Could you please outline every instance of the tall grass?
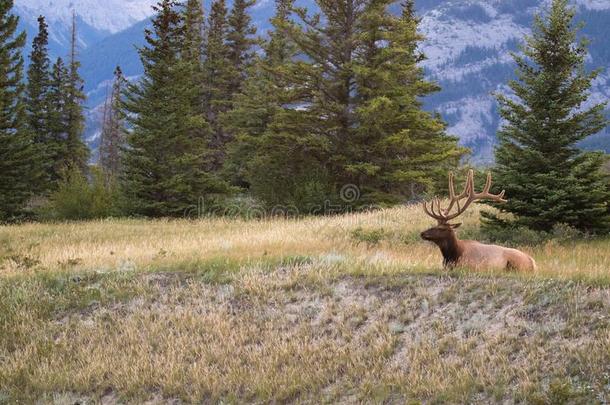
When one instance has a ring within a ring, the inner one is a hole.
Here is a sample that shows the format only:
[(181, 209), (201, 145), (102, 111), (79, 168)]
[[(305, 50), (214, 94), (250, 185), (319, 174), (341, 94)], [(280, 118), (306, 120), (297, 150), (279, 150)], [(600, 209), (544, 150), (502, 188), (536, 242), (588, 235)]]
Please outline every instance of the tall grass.
[[(203, 219), (195, 221), (179, 220), (110, 220), (56, 224), (35, 224), (0, 227), (0, 256), (3, 260), (0, 269), (2, 275), (20, 274), (26, 271), (50, 271), (67, 268), (74, 271), (119, 271), (123, 269), (157, 270), (167, 268), (178, 268), (219, 259), (245, 264), (280, 260), (296, 256), (305, 256), (322, 261), (336, 256), (354, 262), (375, 261), (378, 265), (399, 268), (401, 272), (416, 269), (435, 271), (441, 270), (441, 257), (436, 247), (419, 239), (419, 233), (433, 224), (416, 205), (374, 212), (322, 218), (256, 220)], [(523, 246), (519, 247), (536, 258), (539, 269), (533, 277), (609, 279), (610, 273), (610, 239), (558, 242), (552, 240), (538, 246)], [(465, 237), (478, 235), (478, 212), (474, 209), (463, 217), (465, 224), (461, 232)]]

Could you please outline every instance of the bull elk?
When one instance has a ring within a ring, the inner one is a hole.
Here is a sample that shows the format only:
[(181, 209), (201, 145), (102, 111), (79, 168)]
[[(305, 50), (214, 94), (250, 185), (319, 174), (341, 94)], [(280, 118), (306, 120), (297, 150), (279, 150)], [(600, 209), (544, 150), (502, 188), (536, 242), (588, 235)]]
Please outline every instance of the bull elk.
[[(424, 202), (423, 207), (426, 214), (438, 221), (438, 225), (426, 231), (421, 234), (422, 239), (435, 243), (440, 249), (444, 258), (444, 264), (445, 268), (461, 267), (493, 269), (528, 271), (532, 271), (536, 269), (535, 261), (528, 255), (518, 250), (494, 245), (487, 245), (474, 241), (458, 240), (455, 230), (462, 225), (449, 223), (464, 213), (473, 202), (481, 200), (487, 200), (502, 203), (507, 202), (504, 198), (505, 190), (496, 195), (490, 193), (492, 182), (491, 174), (488, 174), (484, 190), (480, 193), (476, 193), (474, 189), (474, 171), (470, 170), (468, 174), (464, 190), (460, 195), (456, 195), (454, 183), (454, 174), (449, 172), (449, 204), (445, 210), (441, 205), (441, 201), (437, 198), (433, 199), (430, 203)], [(455, 212), (451, 212), (455, 208)]]

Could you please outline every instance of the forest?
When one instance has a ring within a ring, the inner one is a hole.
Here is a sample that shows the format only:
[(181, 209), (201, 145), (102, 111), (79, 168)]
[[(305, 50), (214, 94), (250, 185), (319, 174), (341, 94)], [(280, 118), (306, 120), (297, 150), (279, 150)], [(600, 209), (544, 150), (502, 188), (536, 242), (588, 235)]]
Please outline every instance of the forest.
[[(156, 5), (152, 29), (145, 31), (146, 45), (138, 50), (146, 74), (128, 82), (118, 65), (103, 111), (101, 144), (94, 156), (84, 141), (83, 84), (79, 74), (76, 19), (72, 28), (72, 51), (68, 59), (49, 60), (48, 31), (44, 16), (39, 16), (39, 33), (33, 40), (26, 73), (21, 50), (26, 40), (8, 3), (3, 6), (4, 42), (5, 99), (1, 215), (4, 221), (82, 219), (129, 216), (154, 218), (211, 215), (316, 215), (389, 207), (444, 193), (447, 171), (468, 169), (468, 151), (449, 133), (441, 116), (423, 109), (424, 97), (443, 90), (426, 79), (421, 63), (419, 21), (413, 1), (403, 2), (397, 14), (392, 1), (319, 2), (320, 12), (315, 14), (288, 1), (278, 1), (269, 33), (257, 33), (248, 13), (255, 1), (236, 0), (229, 11), (225, 0), (214, 1), (206, 15), (200, 0), (185, 1), (161, 1)], [(587, 93), (600, 71), (585, 72), (586, 43), (578, 39), (574, 12), (565, 1), (555, 2), (546, 22), (539, 17), (532, 38), (525, 38), (524, 55), (513, 55), (519, 68), (519, 80), (509, 84), (515, 97), (498, 93), (498, 103), (507, 125), (499, 132), (493, 171), (499, 185), (512, 197), (501, 209), (517, 219), (486, 218), (490, 226), (522, 225), (538, 231), (548, 231), (560, 223), (590, 234), (608, 230), (608, 176), (602, 169), (607, 157), (602, 153), (580, 151), (575, 145), (606, 128), (605, 103), (575, 114), (587, 99)], [(545, 49), (557, 43), (562, 45), (548, 56)]]

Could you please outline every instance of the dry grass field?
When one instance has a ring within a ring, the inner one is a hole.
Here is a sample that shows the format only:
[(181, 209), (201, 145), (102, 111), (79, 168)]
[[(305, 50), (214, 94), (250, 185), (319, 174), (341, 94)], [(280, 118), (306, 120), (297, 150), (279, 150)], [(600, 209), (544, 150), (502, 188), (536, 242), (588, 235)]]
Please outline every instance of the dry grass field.
[[(437, 248), (419, 240), (419, 233), (431, 224), (418, 207), (404, 207), (380, 212), (298, 220), (238, 220), (160, 221), (118, 220), (65, 224), (38, 224), (0, 227), (0, 403), (243, 403), (528, 403), (610, 403), (610, 239), (601, 239), (521, 247), (535, 258), (540, 268), (533, 274), (473, 272), (466, 269), (444, 272)], [(478, 234), (478, 212), (474, 209), (464, 217), (463, 238)]]

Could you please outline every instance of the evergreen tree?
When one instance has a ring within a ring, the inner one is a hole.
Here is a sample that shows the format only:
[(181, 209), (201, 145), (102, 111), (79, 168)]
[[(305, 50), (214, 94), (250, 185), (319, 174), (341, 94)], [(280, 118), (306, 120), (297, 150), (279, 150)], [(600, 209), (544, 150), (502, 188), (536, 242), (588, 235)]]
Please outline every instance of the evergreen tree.
[(83, 91), (84, 85), (78, 71), (80, 67), (80, 63), (77, 58), (77, 43), (76, 20), (74, 13), (73, 15), (71, 41), (70, 63), (68, 69), (68, 79), (65, 97), (66, 98), (64, 107), (67, 121), (66, 157), (68, 166), (73, 166), (85, 172), (87, 168), (90, 152), (87, 145), (83, 142), (82, 137), (84, 130), (85, 118), (83, 112), (83, 104), (85, 99), (85, 95)]
[(50, 81), (50, 62), (48, 54), (48, 27), (43, 16), (38, 17), (39, 30), (38, 34), (34, 39), (32, 45), (32, 51), (30, 55), (30, 63), (27, 74), (26, 99), (26, 104), (28, 116), (29, 129), (32, 131), (35, 141), (42, 144), (46, 143), (48, 139), (48, 97)]
[(26, 40), (25, 32), (17, 34), (19, 18), (12, 14), (13, 1), (9, 0), (0, 3), (0, 78), (0, 143), (0, 220), (6, 220), (19, 215), (32, 192), (32, 185), (38, 174), (34, 169), (37, 157), (31, 137), (26, 129), (27, 119), (23, 97), (24, 87), (22, 83), (23, 75), (23, 60), (21, 52)]
[(189, 0), (185, 3), (183, 12), (184, 22), (184, 36), (182, 56), (183, 61), (189, 65), (190, 69), (189, 73), (191, 82), (196, 85), (198, 103), (197, 108), (197, 113), (203, 116), (207, 113), (205, 101), (205, 89), (203, 85), (205, 79), (203, 62), (205, 43), (205, 23), (203, 11), (203, 5), (201, 0)]
[(230, 50), (226, 42), (229, 28), (227, 18), (228, 11), (225, 0), (213, 0), (208, 21), (205, 41), (204, 64), (204, 102), (207, 120), (211, 126), (212, 134), (211, 146), (214, 152), (213, 167), (217, 170), (222, 167), (225, 157), (224, 148), (230, 138), (221, 121), (221, 116), (231, 109), (231, 88), (233, 81), (234, 70), (231, 65)]
[(223, 123), (223, 118), (227, 112), (232, 110), (235, 97), (241, 90), (242, 85), (247, 76), (253, 63), (254, 55), (253, 46), (258, 42), (253, 37), (256, 32), (247, 10), (256, 3), (252, 0), (235, 0), (229, 16), (225, 0), (214, 0), (209, 17), (205, 45), (204, 80), (206, 92), (204, 96), (208, 120), (211, 125), (213, 134), (214, 166), (216, 170), (220, 170), (225, 163), (227, 146), (233, 140), (234, 135), (230, 128)]
[(499, 133), (499, 145), (496, 150), (497, 165), (494, 171), (496, 183), (506, 189), (509, 202), (499, 207), (502, 212), (514, 214), (517, 220), (508, 222), (487, 214), (489, 225), (518, 225), (548, 232), (555, 224), (564, 223), (587, 232), (597, 232), (610, 229), (610, 195), (600, 168), (603, 163), (602, 154), (581, 152), (577, 147), (578, 142), (602, 130), (609, 123), (604, 116), (605, 103), (583, 108), (588, 97), (592, 81), (599, 75), (599, 69), (587, 74), (585, 67), (587, 41), (577, 39), (577, 31), (573, 24), (575, 9), (568, 7), (568, 0), (554, 0), (546, 18), (541, 15), (536, 17), (532, 36), (527, 38), (521, 55), (514, 55), (518, 68), (518, 80), (510, 82), (510, 86), (517, 99), (499, 95), (500, 111), (507, 124)]
[(185, 26), (184, 43), (184, 59), (195, 61), (197, 65), (201, 66), (203, 59), (204, 42), (205, 24), (203, 10), (203, 6), (201, 0), (188, 0), (184, 6), (184, 22)]
[(67, 168), (69, 160), (67, 154), (67, 143), (68, 135), (67, 131), (66, 96), (68, 93), (69, 73), (62, 58), (58, 58), (51, 68), (51, 72), (48, 96), (48, 132), (49, 140), (46, 146), (46, 153), (50, 168), (48, 173), (50, 184), (50, 189), (54, 190), (58, 187), (58, 182)]
[(123, 118), (121, 114), (122, 102), (122, 95), (126, 82), (120, 67), (117, 66), (114, 73), (114, 80), (111, 92), (107, 98), (104, 106), (102, 127), (99, 154), (99, 164), (105, 177), (107, 182), (111, 182), (117, 179), (120, 173), (121, 165), (121, 151), (126, 146), (124, 140), (124, 125)]
[(184, 15), (178, 9), (178, 3), (173, 0), (162, 0), (154, 8), (157, 14), (153, 21), (153, 28), (145, 32), (146, 46), (139, 50), (145, 73), (139, 82), (127, 86), (124, 104), (131, 127), (123, 159), (123, 187), (135, 213), (150, 216), (182, 216), (202, 199), (227, 191), (227, 187), (210, 172), (211, 160), (209, 150), (210, 130), (205, 118), (200, 112), (200, 83), (193, 83), (192, 59), (183, 58), (185, 33)]
[(256, 27), (252, 25), (251, 18), (249, 14), (249, 9), (257, 2), (254, 0), (234, 0), (233, 6), (230, 14), (228, 18), (228, 24), (229, 28), (227, 36), (227, 44), (229, 48), (229, 54), (230, 66), (233, 70), (232, 78), (229, 89), (229, 93), (232, 97), (240, 92), (242, 84), (246, 78), (254, 58), (254, 47), (258, 42), (254, 36), (256, 35)]
[[(362, 199), (356, 204), (394, 203), (413, 196), (423, 189), (431, 190), (447, 168), (456, 164), (465, 151), (458, 147), (456, 138), (445, 136), (443, 122), (437, 117), (423, 111), (420, 98), (438, 90), (437, 86), (425, 81), (422, 69), (417, 65), (424, 58), (416, 49), (422, 37), (417, 33), (418, 21), (412, 12), (412, 3), (406, 2), (402, 16), (395, 16), (390, 12), (391, 0), (317, 0), (321, 15), (310, 16), (306, 9), (289, 6), (298, 23), (287, 17), (279, 26), (280, 35), (296, 45), (299, 55), (271, 70), (274, 77), (283, 82), (280, 89), (283, 108), (260, 141), (263, 145), (257, 153), (252, 178), (259, 183), (266, 172), (263, 199), (269, 201), (278, 188), (292, 201), (298, 196), (316, 197), (319, 203), (337, 200), (337, 191), (347, 184), (357, 185), (362, 190)], [(283, 183), (283, 173), (309, 177), (303, 181), (295, 179), (292, 188)], [(273, 160), (264, 153), (273, 153)], [(351, 206), (355, 201), (345, 201)]]
[[(268, 33), (268, 39), (264, 45), (265, 59), (267, 67), (278, 67), (292, 60), (296, 53), (295, 44), (283, 34), (283, 27), (290, 23), (289, 19), (294, 0), (276, 0), (275, 3), (276, 14), (271, 20), (272, 29)], [(265, 69), (268, 71), (271, 69)]]
[(286, 23), (289, 15), (290, 0), (276, 0), (276, 14), (271, 21), (274, 28), (268, 34), (268, 38), (263, 45), (264, 55), (260, 57), (255, 57), (242, 86), (242, 90), (235, 97), (232, 110), (224, 114), (222, 123), (236, 138), (228, 146), (228, 158), (225, 164), (226, 177), (230, 179), (233, 184), (248, 188), (250, 183), (248, 179), (248, 166), (252, 161), (258, 142), (282, 107), (283, 84), (281, 78), (272, 74), (273, 70), (290, 61), (295, 54), (295, 46), (280, 32), (279, 27)]
[(444, 183), (448, 170), (456, 167), (466, 150), (457, 146), (457, 138), (445, 135), (445, 125), (441, 118), (423, 110), (421, 98), (441, 90), (436, 84), (426, 81), (423, 69), (419, 64), (426, 58), (417, 48), (424, 38), (418, 31), (419, 20), (415, 14), (413, 1), (405, 1), (400, 17), (387, 11), (393, 1), (376, 0), (366, 4), (358, 21), (357, 29), (358, 47), (354, 63), (354, 81), (357, 94), (354, 99), (357, 128), (355, 132), (341, 149), (348, 152), (343, 154), (342, 170), (346, 174), (342, 181), (359, 185), (368, 202), (375, 203), (385, 202), (392, 203), (415, 197), (423, 190), (435, 191), (439, 182)]
[(51, 188), (52, 157), (50, 152), (52, 148), (49, 129), (49, 116), (51, 112), (49, 108), (50, 74), (50, 61), (48, 55), (48, 34), (47, 25), (43, 16), (38, 17), (39, 31), (32, 44), (32, 51), (30, 55), (30, 63), (27, 74), (27, 81), (25, 102), (28, 119), (28, 128), (33, 138), (37, 152), (37, 164), (40, 168), (41, 175), (39, 184), (31, 185), (38, 192), (47, 193)]

